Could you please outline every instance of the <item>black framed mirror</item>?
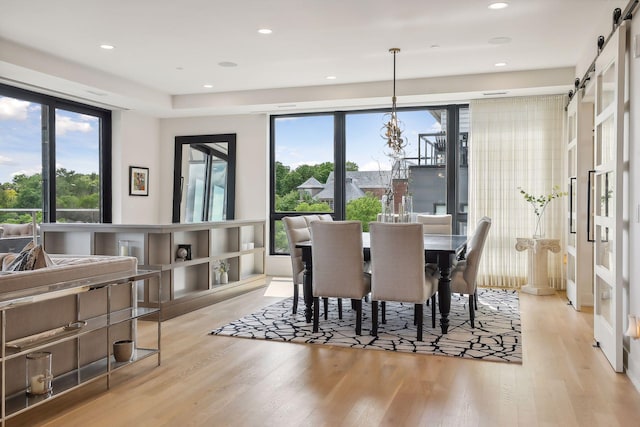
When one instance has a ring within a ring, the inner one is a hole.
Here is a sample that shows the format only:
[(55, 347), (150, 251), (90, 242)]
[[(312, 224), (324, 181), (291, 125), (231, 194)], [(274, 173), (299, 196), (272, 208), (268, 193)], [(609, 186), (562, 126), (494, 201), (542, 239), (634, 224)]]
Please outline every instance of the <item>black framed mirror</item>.
[(227, 220), (234, 219), (235, 211), (235, 170), (236, 148), (236, 134), (218, 134), (214, 135), (175, 136), (173, 203), (172, 223), (192, 223)]

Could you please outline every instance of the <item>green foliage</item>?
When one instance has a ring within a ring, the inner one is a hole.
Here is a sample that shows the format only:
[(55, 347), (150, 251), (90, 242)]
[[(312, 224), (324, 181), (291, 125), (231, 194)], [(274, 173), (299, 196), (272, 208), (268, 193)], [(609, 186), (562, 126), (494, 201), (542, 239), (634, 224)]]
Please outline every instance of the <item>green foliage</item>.
[[(300, 195), (296, 189), (282, 196), (276, 195), (275, 204), (275, 210), (278, 212), (290, 212), (295, 211), (296, 207), (300, 202)], [(310, 201), (310, 196), (303, 193), (303, 201), (306, 195)]]
[[(100, 194), (99, 175), (95, 173), (87, 174), (80, 174), (64, 168), (56, 169), (56, 202), (57, 208), (77, 209), (98, 209), (100, 205)], [(0, 184), (0, 208), (9, 209), (41, 209), (43, 205), (43, 186), (41, 174), (28, 175), (20, 174), (14, 176), (11, 182)], [(0, 222), (22, 223), (31, 221), (31, 215), (13, 212), (0, 213)], [(42, 214), (38, 212), (38, 222), (42, 222)], [(59, 216), (57, 221), (64, 222), (64, 218)]]
[(281, 221), (275, 221), (275, 239), (274, 248), (276, 253), (288, 253), (288, 241), (284, 227), (284, 223)]
[(519, 193), (523, 195), (524, 199), (533, 207), (534, 213), (536, 216), (536, 226), (534, 232), (534, 236), (540, 234), (541, 230), (539, 230), (541, 219), (549, 203), (553, 200), (567, 195), (569, 193), (560, 191), (560, 186), (554, 185), (551, 192), (549, 194), (536, 196), (528, 193), (518, 186)]
[(295, 209), (296, 212), (331, 212), (331, 207), (325, 202), (314, 202), (310, 203), (305, 201), (300, 203)]
[(345, 164), (345, 170), (348, 171), (358, 171), (359, 169), (358, 165), (354, 162), (348, 161)]
[(346, 204), (346, 216), (347, 220), (357, 220), (362, 222), (363, 231), (368, 232), (369, 222), (376, 221), (378, 212), (380, 214), (382, 210), (382, 206), (379, 200), (371, 193), (367, 193), (364, 197), (352, 200)]

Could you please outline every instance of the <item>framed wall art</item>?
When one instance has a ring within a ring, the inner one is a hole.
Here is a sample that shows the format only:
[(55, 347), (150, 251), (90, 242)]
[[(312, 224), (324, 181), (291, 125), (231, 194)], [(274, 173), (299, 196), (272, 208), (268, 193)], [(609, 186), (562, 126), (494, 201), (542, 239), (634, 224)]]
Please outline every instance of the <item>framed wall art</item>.
[(149, 169), (144, 167), (130, 166), (129, 169), (129, 195), (138, 196), (148, 196), (149, 174)]

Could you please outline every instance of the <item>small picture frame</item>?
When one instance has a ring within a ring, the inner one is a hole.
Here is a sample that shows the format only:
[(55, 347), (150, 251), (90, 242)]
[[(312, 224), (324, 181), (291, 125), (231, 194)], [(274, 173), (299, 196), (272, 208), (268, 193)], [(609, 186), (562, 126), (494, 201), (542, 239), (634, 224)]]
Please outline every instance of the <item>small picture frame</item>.
[[(191, 244), (179, 244), (178, 247), (177, 255), (177, 259), (187, 261), (192, 259), (192, 249)], [(185, 251), (180, 251), (181, 249), (185, 249)], [(180, 256), (180, 255), (184, 255), (184, 258)]]
[(133, 166), (129, 166), (129, 195), (136, 196), (148, 196), (149, 174), (149, 168), (143, 167)]

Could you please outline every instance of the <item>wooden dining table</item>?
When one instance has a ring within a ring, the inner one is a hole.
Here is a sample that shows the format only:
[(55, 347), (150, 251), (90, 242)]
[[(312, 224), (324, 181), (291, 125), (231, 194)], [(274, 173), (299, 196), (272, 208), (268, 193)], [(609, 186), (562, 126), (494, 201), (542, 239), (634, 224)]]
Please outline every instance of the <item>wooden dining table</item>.
[[(425, 259), (437, 259), (437, 264), (440, 271), (440, 277), (438, 285), (438, 302), (440, 314), (440, 323), (442, 334), (447, 334), (449, 325), (449, 315), (451, 303), (450, 273), (455, 254), (463, 248), (468, 239), (466, 235), (436, 235), (424, 234)], [(298, 242), (296, 247), (302, 250), (302, 260), (304, 264), (303, 293), (305, 308), (305, 316), (307, 324), (312, 321), (313, 290), (312, 267), (312, 241)], [(365, 232), (362, 236), (365, 261), (370, 259), (370, 234)]]

